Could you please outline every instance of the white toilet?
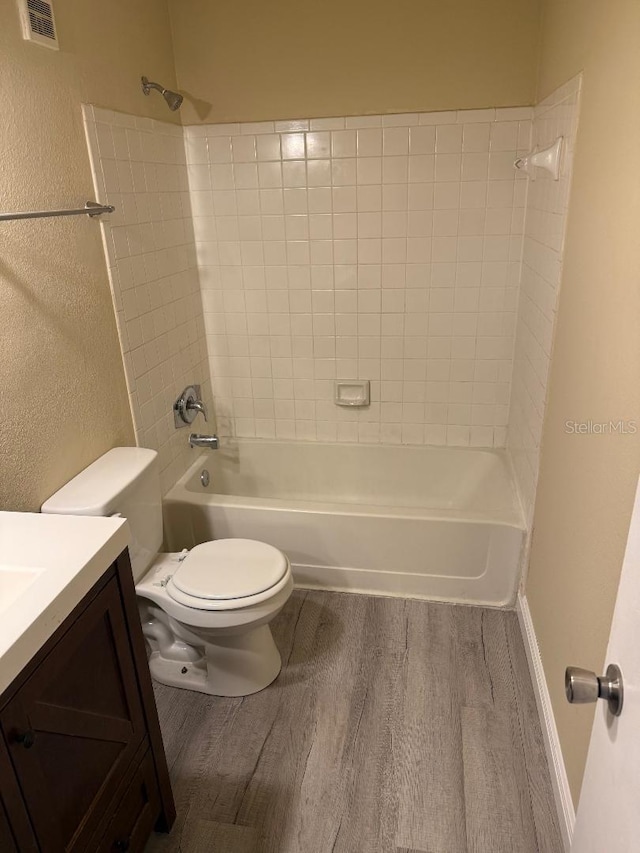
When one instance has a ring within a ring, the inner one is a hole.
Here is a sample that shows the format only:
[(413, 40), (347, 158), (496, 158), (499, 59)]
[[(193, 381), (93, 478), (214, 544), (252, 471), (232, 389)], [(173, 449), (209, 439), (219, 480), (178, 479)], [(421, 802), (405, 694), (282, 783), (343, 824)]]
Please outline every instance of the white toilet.
[(279, 549), (255, 540), (233, 539), (210, 541), (180, 553), (157, 553), (162, 543), (162, 511), (157, 452), (141, 448), (123, 447), (110, 450), (48, 499), (42, 507), (44, 513), (102, 516), (120, 515), (128, 519), (132, 538), (130, 552), (143, 629), (150, 650), (149, 667), (154, 678), (161, 683), (220, 696), (245, 696), (265, 688), (279, 675), (281, 660), (268, 624), (285, 605), (294, 587), (289, 560)]

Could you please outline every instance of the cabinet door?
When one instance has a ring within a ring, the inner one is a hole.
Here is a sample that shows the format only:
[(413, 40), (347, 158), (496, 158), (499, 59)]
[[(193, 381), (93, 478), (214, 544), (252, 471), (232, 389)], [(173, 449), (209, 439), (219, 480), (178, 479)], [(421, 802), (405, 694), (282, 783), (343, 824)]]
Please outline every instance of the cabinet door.
[(117, 580), (108, 583), (51, 651), (0, 714), (0, 723), (41, 850), (55, 852), (84, 850), (96, 823), (108, 808), (120, 781), (144, 736), (145, 724)]
[(4, 853), (17, 853), (18, 849), (16, 846), (15, 840), (9, 824), (4, 806), (0, 799), (0, 850)]
[(98, 847), (98, 853), (114, 853), (114, 851), (128, 851), (132, 853), (143, 851), (153, 829), (155, 820), (160, 808), (159, 792), (152, 755), (149, 751), (137, 768)]

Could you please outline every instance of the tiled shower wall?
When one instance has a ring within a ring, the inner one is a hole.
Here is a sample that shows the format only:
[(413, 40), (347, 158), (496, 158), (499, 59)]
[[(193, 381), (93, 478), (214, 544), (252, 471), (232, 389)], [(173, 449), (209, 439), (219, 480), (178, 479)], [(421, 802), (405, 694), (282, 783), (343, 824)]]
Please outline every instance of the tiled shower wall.
[(544, 149), (561, 135), (564, 139), (560, 180), (555, 181), (547, 171), (537, 169), (536, 179), (529, 182), (512, 388), (508, 435), (508, 444), (529, 529), (532, 521), (538, 475), (542, 432), (560, 282), (573, 157), (577, 129), (581, 78), (574, 78), (534, 108), (532, 144)]
[(184, 473), (190, 460), (187, 429), (174, 429), (172, 406), (180, 391), (190, 383), (202, 384), (205, 401), (211, 404), (209, 375), (182, 128), (177, 126), (87, 106), (83, 109), (97, 198), (102, 202), (115, 204), (116, 213), (101, 218), (103, 235), (137, 443), (158, 451), (164, 492)]
[[(117, 212), (101, 222), (138, 443), (159, 450), (164, 489), (172, 485), (191, 460), (185, 431), (173, 429), (172, 403), (183, 386), (200, 382), (206, 402), (212, 404), (209, 369), (215, 386), (219, 431), (224, 435), (351, 441), (504, 445), (509, 399), (508, 441), (527, 518), (533, 512), (577, 120), (580, 81), (575, 79), (534, 109), (533, 142), (541, 147), (564, 135), (565, 150), (559, 183), (539, 169), (535, 182), (514, 175), (513, 159), (531, 147), (531, 110), (520, 109), (185, 128), (86, 106), (85, 121), (98, 199), (116, 204)], [(372, 405), (360, 410), (338, 408), (333, 402), (333, 379), (371, 379)], [(520, 299), (518, 294), (525, 202), (526, 218)]]
[[(505, 446), (527, 181), (513, 169), (514, 158), (530, 149), (531, 109), (507, 109), (233, 125), (185, 127), (188, 171), (209, 358), (218, 428), (222, 435), (332, 441)], [(361, 409), (340, 408), (333, 403), (334, 380), (370, 379), (371, 406)]]

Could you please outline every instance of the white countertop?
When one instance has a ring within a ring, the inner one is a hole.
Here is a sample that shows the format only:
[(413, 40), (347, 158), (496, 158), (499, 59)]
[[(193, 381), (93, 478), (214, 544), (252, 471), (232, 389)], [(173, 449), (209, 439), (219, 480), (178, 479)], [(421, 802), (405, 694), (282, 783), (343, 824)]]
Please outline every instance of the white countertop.
[(38, 572), (37, 578), (16, 596), (9, 583), (4, 590), (0, 583), (0, 694), (4, 691), (129, 543), (130, 535), (126, 520), (118, 518), (69, 516), (14, 512), (0, 512), (0, 581), (3, 569), (8, 570), (7, 576), (19, 577), (21, 572), (30, 580), (29, 570)]

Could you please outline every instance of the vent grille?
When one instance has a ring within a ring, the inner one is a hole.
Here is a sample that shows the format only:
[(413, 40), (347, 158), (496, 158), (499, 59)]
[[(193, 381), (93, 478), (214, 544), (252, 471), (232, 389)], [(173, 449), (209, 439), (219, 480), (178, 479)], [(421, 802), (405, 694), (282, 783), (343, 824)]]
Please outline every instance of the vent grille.
[(24, 38), (51, 48), (58, 49), (58, 45), (53, 6), (51, 0), (19, 0), (23, 22)]
[(28, 5), (31, 28), (33, 32), (51, 39), (56, 39), (55, 27), (53, 19), (53, 15), (51, 6), (40, 0), (28, 0)]

